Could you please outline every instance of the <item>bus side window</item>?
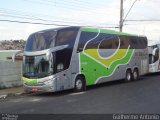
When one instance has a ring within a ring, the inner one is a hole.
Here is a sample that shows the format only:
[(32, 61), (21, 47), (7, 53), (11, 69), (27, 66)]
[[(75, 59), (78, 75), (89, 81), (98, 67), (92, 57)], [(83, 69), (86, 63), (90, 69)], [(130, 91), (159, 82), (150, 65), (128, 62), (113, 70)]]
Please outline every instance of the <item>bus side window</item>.
[(138, 39), (137, 41), (138, 37), (132, 36), (130, 36), (130, 45), (132, 49), (139, 49), (139, 48)]
[(117, 49), (118, 48), (119, 40), (118, 42), (118, 37), (113, 35), (112, 36), (104, 38), (103, 40), (102, 38), (102, 41), (99, 47), (101, 49)]
[(77, 31), (59, 31), (57, 37), (56, 46), (65, 45), (67, 44), (71, 46), (74, 42), (73, 42), (76, 38), (77, 33), (76, 35)]
[(147, 39), (144, 37), (138, 37), (139, 43), (139, 48), (143, 49), (147, 48)]
[(136, 49), (143, 49), (147, 48), (147, 38), (143, 37), (141, 37), (131, 36), (130, 38), (130, 42), (131, 48)]
[(129, 38), (126, 36), (122, 36), (118, 37), (120, 38), (120, 48), (123, 49), (127, 49), (129, 45)]
[(63, 63), (58, 63), (57, 66), (57, 72), (59, 72), (63, 70), (64, 70), (64, 66)]
[(154, 59), (153, 63), (157, 61), (159, 58), (159, 50), (158, 48), (155, 52)]
[[(77, 48), (77, 52), (79, 52), (83, 51), (85, 44), (90, 40), (98, 34), (95, 32), (84, 32), (82, 31), (80, 36), (79, 41)], [(85, 49), (87, 49), (86, 47)]]

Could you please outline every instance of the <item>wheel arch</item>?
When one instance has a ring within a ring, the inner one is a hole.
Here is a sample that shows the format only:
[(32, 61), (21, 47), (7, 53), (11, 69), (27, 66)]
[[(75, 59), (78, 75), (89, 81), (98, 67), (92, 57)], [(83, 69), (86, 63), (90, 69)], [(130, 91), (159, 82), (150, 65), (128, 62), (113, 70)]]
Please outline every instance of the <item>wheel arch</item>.
[[(127, 67), (125, 71), (125, 75), (124, 80), (125, 82), (129, 82), (132, 81), (133, 77), (131, 76), (133, 76), (132, 73), (132, 68), (131, 67)], [(130, 79), (128, 79), (127, 74), (130, 73)]]
[[(74, 81), (74, 90), (75, 90), (75, 92), (81, 92), (86, 90), (86, 80), (85, 80), (85, 76), (83, 74), (77, 74)], [(82, 87), (80, 87), (80, 88), (78, 87), (79, 81), (82, 81)], [(78, 82), (77, 81), (78, 81)], [(78, 84), (77, 84), (78, 83)]]
[(129, 70), (132, 72), (133, 71), (131, 67), (127, 67), (125, 71), (125, 73)]
[(79, 73), (75, 75), (73, 82), (73, 87), (77, 78), (78, 77), (82, 77), (83, 81), (84, 80), (86, 86), (86, 78), (84, 74), (79, 74)]
[(136, 66), (132, 69), (134, 70), (138, 70), (139, 73), (139, 68), (140, 67)]

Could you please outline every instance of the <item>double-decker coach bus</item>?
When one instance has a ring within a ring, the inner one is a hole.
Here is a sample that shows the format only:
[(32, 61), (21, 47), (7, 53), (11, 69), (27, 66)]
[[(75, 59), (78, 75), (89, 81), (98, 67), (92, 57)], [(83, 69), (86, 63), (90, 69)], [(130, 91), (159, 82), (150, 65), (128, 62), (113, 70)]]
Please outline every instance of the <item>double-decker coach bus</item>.
[(127, 81), (138, 80), (140, 76), (146, 74), (148, 70), (147, 38), (142, 36), (137, 36), (125, 33), (104, 29), (97, 28), (79, 27), (65, 27), (63, 28), (58, 28), (41, 31), (31, 34), (28, 39), (26, 43), (25, 48), (23, 52), (23, 76), (22, 78), (25, 90), (30, 91), (38, 91), (51, 92), (64, 90), (73, 88), (77, 91), (81, 91), (85, 90), (86, 86), (102, 83), (109, 81), (124, 79)]
[(155, 44), (157, 45), (148, 46), (149, 61), (149, 72), (152, 73), (160, 72), (160, 44)]

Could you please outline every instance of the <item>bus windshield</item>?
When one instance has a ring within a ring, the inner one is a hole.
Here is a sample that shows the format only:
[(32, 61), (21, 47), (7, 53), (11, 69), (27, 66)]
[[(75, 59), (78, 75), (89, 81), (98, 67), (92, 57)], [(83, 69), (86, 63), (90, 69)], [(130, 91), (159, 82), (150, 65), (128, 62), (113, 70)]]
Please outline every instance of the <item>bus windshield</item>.
[(28, 51), (38, 51), (54, 47), (55, 45), (55, 41), (57, 33), (57, 31), (51, 30), (53, 31), (48, 31), (33, 33), (35, 34), (30, 35), (26, 43), (25, 50)]
[(44, 55), (40, 55), (42, 56), (25, 56), (25, 58), (23, 66), (23, 76), (29, 78), (42, 78), (48, 76), (51, 72), (52, 74), (52, 71), (49, 61), (46, 60), (46, 56)]
[(68, 44), (71, 47), (73, 47), (74, 42), (76, 38), (77, 32), (78, 31), (70, 30), (58, 30), (60, 31), (52, 30), (47, 30), (49, 31), (44, 31), (35, 33), (31, 35), (30, 35), (26, 43), (25, 47), (25, 51), (39, 51), (55, 47), (56, 46), (64, 45)]

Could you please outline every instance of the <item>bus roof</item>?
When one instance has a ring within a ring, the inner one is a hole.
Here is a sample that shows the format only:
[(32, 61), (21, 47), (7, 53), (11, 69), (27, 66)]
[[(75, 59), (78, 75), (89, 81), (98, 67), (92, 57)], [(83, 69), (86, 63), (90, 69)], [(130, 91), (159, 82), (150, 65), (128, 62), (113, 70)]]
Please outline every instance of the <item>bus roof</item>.
[[(132, 34), (123, 32), (119, 32), (114, 30), (104, 29), (106, 28), (91, 27), (77, 26), (70, 26), (66, 27), (57, 27), (57, 28), (42, 30), (34, 33), (49, 31), (54, 30), (55, 30), (55, 31), (69, 28), (78, 28), (82, 30), (80, 31), (91, 32), (97, 32), (111, 34), (121, 35), (134, 36), (140, 36), (138, 35)], [(144, 37), (146, 36), (141, 36)]]
[(102, 28), (98, 28), (88, 27), (82, 27), (81, 30), (87, 32), (96, 32), (100, 31), (100, 33), (105, 33), (112, 34), (123, 35), (134, 36), (138, 36), (136, 35), (127, 33), (115, 31), (116, 30), (111, 30)]

